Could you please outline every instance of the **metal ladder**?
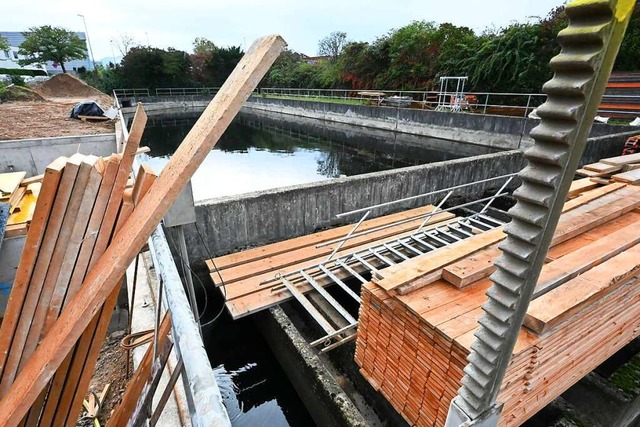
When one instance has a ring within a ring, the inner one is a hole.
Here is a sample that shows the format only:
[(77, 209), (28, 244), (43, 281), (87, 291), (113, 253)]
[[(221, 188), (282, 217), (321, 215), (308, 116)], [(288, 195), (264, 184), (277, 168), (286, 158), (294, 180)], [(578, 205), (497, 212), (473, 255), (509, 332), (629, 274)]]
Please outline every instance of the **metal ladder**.
[[(354, 278), (364, 284), (370, 282), (365, 276), (370, 277), (380, 269), (385, 268), (463, 240), (475, 235), (505, 225), (502, 221), (486, 214), (484, 210), (468, 217), (458, 219), (443, 225), (435, 225), (430, 229), (418, 231), (410, 235), (392, 240), (333, 259), (329, 259), (322, 263), (282, 275), (278, 274), (262, 284), (277, 283), (271, 290), (277, 292), (286, 289), (325, 332), (325, 336), (309, 343), (313, 347), (321, 347), (319, 351), (324, 353), (355, 339), (358, 322), (341, 304), (323, 288), (334, 283), (360, 305), (360, 297), (344, 282)], [(347, 322), (347, 326), (339, 327), (328, 319), (309, 299), (305, 294), (306, 290), (315, 291)]]

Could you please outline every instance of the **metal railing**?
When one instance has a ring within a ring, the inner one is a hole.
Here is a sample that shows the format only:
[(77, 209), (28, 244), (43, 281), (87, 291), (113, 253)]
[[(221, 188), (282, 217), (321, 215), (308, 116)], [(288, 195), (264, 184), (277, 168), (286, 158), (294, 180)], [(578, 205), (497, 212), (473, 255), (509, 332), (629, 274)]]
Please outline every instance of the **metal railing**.
[(215, 95), (220, 88), (218, 87), (194, 87), (192, 88), (156, 88), (155, 91), (156, 96), (170, 96), (207, 95)]
[(120, 88), (113, 90), (114, 97), (127, 97), (146, 96), (150, 96), (150, 91), (146, 88), (138, 88), (128, 89)]

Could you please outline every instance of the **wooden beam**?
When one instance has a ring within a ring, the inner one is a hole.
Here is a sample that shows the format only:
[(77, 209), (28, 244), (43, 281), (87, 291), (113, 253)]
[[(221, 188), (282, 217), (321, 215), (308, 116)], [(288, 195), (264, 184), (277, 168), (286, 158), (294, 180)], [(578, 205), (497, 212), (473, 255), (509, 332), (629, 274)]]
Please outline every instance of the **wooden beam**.
[(45, 172), (46, 180), (43, 184), (31, 224), (31, 231), (26, 238), (22, 256), (20, 260), (13, 286), (0, 328), (0, 379), (3, 375), (4, 368), (29, 287), (30, 281), (45, 233), (63, 171), (67, 161), (67, 157), (60, 157), (48, 166)]
[(460, 259), (467, 256), (472, 253), (503, 240), (506, 236), (501, 227), (485, 232), (441, 248), (380, 271), (382, 278), (374, 278), (372, 281), (387, 291), (389, 291), (406, 284), (419, 277), (443, 268), (447, 265)]
[(257, 40), (250, 48), (174, 154), (143, 200), (89, 273), (81, 289), (62, 314), (11, 387), (10, 392), (0, 402), (0, 425), (13, 426), (20, 422), (36, 398), (46, 385), (112, 291), (119, 284), (119, 280), (185, 185), (209, 153), (233, 119), (285, 46), (284, 40), (278, 36), (269, 36)]
[(640, 223), (637, 222), (582, 247), (548, 264), (543, 267), (533, 294), (533, 299), (537, 298), (555, 288), (626, 250), (640, 243)]
[(620, 166), (628, 164), (640, 163), (640, 153), (635, 153), (637, 154), (632, 154), (603, 159), (600, 160), (600, 163), (604, 163), (606, 164)]
[(10, 348), (2, 346), (2, 353), (5, 358), (0, 386), (0, 399), (4, 396), (15, 379), (17, 370), (34, 314), (38, 306), (39, 297), (46, 277), (49, 264), (57, 241), (60, 228), (64, 219), (71, 194), (83, 156), (76, 154), (67, 160), (57, 190), (44, 235), (40, 242), (38, 255), (29, 281), (24, 285), (27, 289), (26, 297), (23, 302), (15, 328), (13, 340)]
[(636, 185), (640, 182), (640, 169), (636, 169), (617, 174), (612, 176), (612, 180), (615, 182), (621, 182), (629, 184)]

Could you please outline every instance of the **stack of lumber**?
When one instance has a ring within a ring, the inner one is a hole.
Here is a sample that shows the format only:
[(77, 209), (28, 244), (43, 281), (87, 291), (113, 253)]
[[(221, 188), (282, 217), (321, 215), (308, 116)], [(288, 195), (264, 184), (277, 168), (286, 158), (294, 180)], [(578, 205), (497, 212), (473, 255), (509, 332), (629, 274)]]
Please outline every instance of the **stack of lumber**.
[[(42, 179), (38, 201), (29, 219), (30, 224), (23, 253), (0, 331), (0, 400), (6, 395), (17, 377), (67, 305), (79, 291), (87, 274), (105, 251), (113, 234), (126, 220), (135, 206), (142, 198), (155, 178), (148, 168), (142, 169), (132, 187), (128, 187), (129, 178), (139, 139), (130, 138), (122, 154), (103, 158), (78, 153), (68, 158), (60, 157), (48, 166)], [(72, 425), (77, 421), (116, 301), (119, 287), (117, 287), (88, 326), (75, 348), (58, 369), (49, 385), (40, 395), (25, 418), (27, 425)], [(143, 129), (147, 119), (140, 106), (132, 125), (137, 129)]]
[(26, 172), (13, 172), (0, 174), (0, 202), (10, 204), (10, 215), (7, 222), (7, 227), (5, 233), (5, 237), (13, 237), (26, 235), (33, 216), (36, 203), (41, 187), (42, 176), (38, 176), (25, 179)]
[(627, 184), (636, 185), (640, 184), (640, 153), (637, 153), (602, 159), (598, 162), (586, 165), (582, 168), (576, 171), (577, 175), (588, 177), (586, 178), (595, 183), (604, 184), (611, 182), (622, 182)]
[[(584, 192), (566, 203), (536, 289), (497, 400), (504, 405), (499, 424), (504, 426), (520, 425), (622, 347), (640, 334), (640, 192), (640, 188), (617, 183)], [(495, 243), (485, 247), (478, 235), (466, 240), (467, 248), (460, 247), (457, 256), (425, 258), (421, 264), (394, 271), (380, 270), (382, 276), (363, 286), (355, 359), (363, 375), (412, 426), (443, 426), (450, 402), (460, 388), (463, 372), (489, 287), (493, 261), (499, 252)], [(414, 286), (413, 291), (402, 295), (397, 291), (408, 284)]]

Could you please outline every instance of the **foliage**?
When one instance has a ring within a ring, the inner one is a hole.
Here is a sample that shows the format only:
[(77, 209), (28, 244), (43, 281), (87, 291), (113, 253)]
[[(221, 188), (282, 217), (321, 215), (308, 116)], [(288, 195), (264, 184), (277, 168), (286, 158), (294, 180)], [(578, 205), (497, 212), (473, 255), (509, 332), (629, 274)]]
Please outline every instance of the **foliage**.
[(233, 70), (244, 54), (240, 46), (219, 47), (209, 40), (205, 38), (196, 38), (194, 41), (194, 53), (189, 56), (192, 64), (191, 73), (193, 81), (200, 85), (210, 87), (217, 87), (221, 86)]
[(139, 46), (131, 48), (117, 69), (120, 79), (121, 87), (135, 88), (140, 87), (148, 88), (167, 87), (183, 87), (192, 85), (189, 73), (191, 62), (189, 56), (186, 52), (170, 48), (162, 49), (144, 46)]
[(618, 71), (636, 71), (640, 70), (640, 3), (635, 8), (620, 49), (614, 69)]
[(124, 87), (121, 68), (113, 64), (108, 67), (105, 67), (101, 64), (96, 64), (96, 68), (94, 70), (88, 71), (82, 67), (78, 71), (79, 76), (88, 84), (109, 95), (115, 89)]
[(139, 45), (135, 39), (131, 34), (127, 33), (121, 33), (117, 40), (112, 40), (123, 57), (126, 56), (130, 49), (135, 46)]
[(66, 72), (65, 63), (71, 60), (86, 58), (86, 46), (84, 41), (79, 38), (76, 34), (63, 28), (46, 25), (39, 27), (32, 27), (28, 31), (23, 33), (25, 40), (19, 47), (19, 54), (26, 58), (18, 60), (21, 66), (32, 64), (41, 64), (50, 61), (60, 64), (63, 72)]
[(0, 51), (7, 51), (9, 50), (9, 46), (8, 42), (6, 38), (0, 36)]
[(318, 50), (318, 54), (322, 56), (327, 56), (331, 61), (335, 61), (338, 57), (347, 43), (347, 34), (344, 32), (337, 31), (333, 32), (324, 38), (320, 40)]
[(17, 86), (27, 87), (25, 86), (27, 86), (25, 81), (23, 77), (21, 76), (16, 75), (12, 75), (11, 78), (11, 83)]
[(47, 75), (46, 71), (42, 70), (34, 70), (14, 68), (8, 69), (10, 68), (0, 68), (0, 74), (4, 74), (12, 76), (14, 75), (19, 76), (45, 76)]

